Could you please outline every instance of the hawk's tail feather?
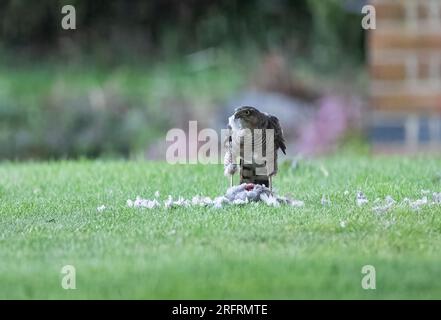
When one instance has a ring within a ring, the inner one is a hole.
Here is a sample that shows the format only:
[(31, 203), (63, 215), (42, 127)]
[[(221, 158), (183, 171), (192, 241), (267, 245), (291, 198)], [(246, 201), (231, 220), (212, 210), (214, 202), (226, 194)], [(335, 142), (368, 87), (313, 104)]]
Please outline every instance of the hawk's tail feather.
[(248, 164), (244, 164), (242, 159), (240, 162), (241, 171), (240, 172), (240, 183), (250, 183), (264, 185), (267, 187), (269, 186), (269, 181), (268, 176), (264, 175), (258, 175), (256, 171), (259, 167), (264, 167), (264, 165)]

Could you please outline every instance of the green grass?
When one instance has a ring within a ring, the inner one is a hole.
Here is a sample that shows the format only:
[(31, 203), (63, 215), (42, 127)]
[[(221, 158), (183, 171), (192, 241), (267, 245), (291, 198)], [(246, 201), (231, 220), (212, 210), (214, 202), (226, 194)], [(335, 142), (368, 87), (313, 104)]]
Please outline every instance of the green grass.
[[(295, 172), (284, 166), (274, 183), (282, 194), (288, 193), (306, 202), (304, 208), (253, 206), (227, 208), (218, 210), (201, 208), (164, 210), (147, 210), (128, 208), (125, 201), (137, 196), (152, 197), (157, 189), (163, 198), (169, 195), (190, 197), (196, 194), (216, 196), (224, 192), (228, 184), (220, 166), (171, 166), (164, 163), (129, 162), (98, 162), (0, 163), (0, 298), (40, 298), (47, 299), (108, 298), (239, 299), (356, 298), (441, 298), (441, 206), (425, 207), (419, 213), (402, 207), (383, 214), (376, 214), (372, 211), (372, 200), (390, 195), (399, 201), (405, 198), (421, 198), (421, 188), (441, 192), (441, 184), (437, 175), (441, 170), (441, 160), (437, 158), (395, 158), (341, 156), (302, 162)], [(368, 264), (376, 267), (376, 290), (362, 290), (361, 285), (361, 267)], [(61, 267), (68, 264), (76, 267), (76, 290), (61, 289)], [(370, 205), (360, 208), (355, 205), (356, 190), (362, 190), (371, 201)], [(323, 194), (330, 196), (333, 205), (323, 207), (319, 202)], [(108, 208), (99, 213), (96, 208), (103, 204)], [(323, 175), (322, 165), (329, 172), (329, 176)], [(347, 222), (345, 229), (340, 226), (341, 220)]]
[(40, 108), (46, 104), (48, 99), (77, 97), (90, 92), (97, 88), (107, 88), (122, 96), (139, 98), (147, 105), (156, 105), (166, 98), (173, 98), (178, 97), (187, 99), (197, 104), (205, 104), (209, 101), (222, 101), (236, 92), (245, 83), (247, 68), (239, 62), (235, 61), (233, 57), (226, 54), (219, 54), (210, 65), (199, 67), (188, 58), (164, 62), (153, 62), (149, 60), (112, 67), (100, 66), (93, 60), (82, 63), (76, 63), (68, 64), (64, 61), (44, 61), (38, 65), (10, 66), (0, 63), (0, 97), (9, 104), (16, 104), (25, 109)]
[[(27, 159), (76, 158), (83, 155), (95, 157), (121, 156), (135, 158), (144, 153), (146, 145), (154, 144), (169, 128), (179, 126), (179, 119), (196, 118), (200, 121), (207, 123), (217, 116), (219, 107), (239, 92), (246, 82), (249, 72), (247, 68), (227, 54), (219, 54), (211, 59), (211, 64), (201, 65), (187, 57), (177, 60), (162, 62), (146, 60), (111, 67), (99, 65), (92, 60), (76, 63), (42, 61), (38, 64), (22, 65), (17, 62), (10, 65), (0, 62), (0, 159)], [(118, 118), (115, 124), (110, 123), (114, 117)], [(177, 107), (181, 112), (176, 113)]]

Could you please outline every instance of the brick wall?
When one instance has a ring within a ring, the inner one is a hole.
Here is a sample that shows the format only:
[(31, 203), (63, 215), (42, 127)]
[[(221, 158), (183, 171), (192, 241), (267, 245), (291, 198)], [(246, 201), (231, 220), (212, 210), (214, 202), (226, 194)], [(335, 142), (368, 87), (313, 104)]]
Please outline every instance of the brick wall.
[(368, 31), (369, 65), (371, 80), (371, 102), (372, 110), (371, 137), (377, 149), (415, 151), (429, 149), (441, 151), (441, 12), (441, 0), (370, 0), (371, 4), (376, 7), (377, 29)]

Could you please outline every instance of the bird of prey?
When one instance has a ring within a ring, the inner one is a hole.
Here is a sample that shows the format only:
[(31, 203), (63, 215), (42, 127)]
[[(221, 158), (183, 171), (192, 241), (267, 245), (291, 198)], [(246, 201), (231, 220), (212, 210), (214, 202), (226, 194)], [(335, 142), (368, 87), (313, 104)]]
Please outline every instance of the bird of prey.
[[(285, 155), (286, 147), (282, 129), (279, 122), (278, 118), (265, 112), (261, 112), (256, 108), (249, 106), (244, 106), (236, 109), (233, 115), (229, 118), (228, 127), (229, 131), (225, 141), (226, 152), (224, 159), (224, 172), (226, 176), (230, 176), (230, 186), (233, 186), (233, 176), (237, 171), (238, 167), (237, 160), (239, 157), (240, 177), (240, 183), (248, 183), (261, 184), (269, 187), (272, 191), (272, 176), (276, 175), (277, 171), (277, 153), (280, 148)], [(251, 146), (247, 146), (247, 141), (250, 142)]]

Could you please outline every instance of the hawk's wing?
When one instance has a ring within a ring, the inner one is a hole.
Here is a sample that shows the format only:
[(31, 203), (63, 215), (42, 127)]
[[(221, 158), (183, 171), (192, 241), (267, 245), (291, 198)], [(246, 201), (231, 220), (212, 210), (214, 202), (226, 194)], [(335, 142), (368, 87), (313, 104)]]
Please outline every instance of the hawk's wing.
[(283, 135), (283, 131), (280, 125), (278, 118), (272, 115), (268, 115), (268, 129), (274, 129), (274, 142), (276, 149), (280, 148), (285, 155), (286, 153), (286, 149), (285, 140)]

